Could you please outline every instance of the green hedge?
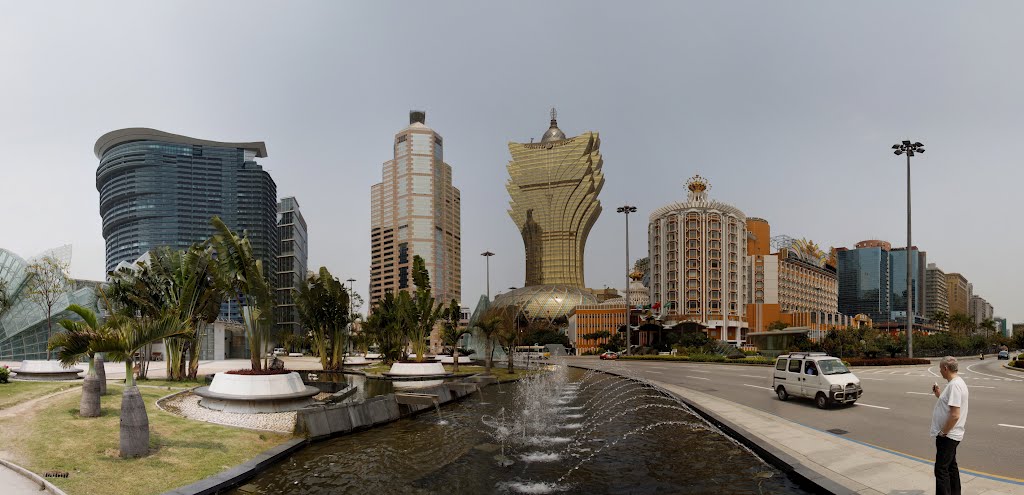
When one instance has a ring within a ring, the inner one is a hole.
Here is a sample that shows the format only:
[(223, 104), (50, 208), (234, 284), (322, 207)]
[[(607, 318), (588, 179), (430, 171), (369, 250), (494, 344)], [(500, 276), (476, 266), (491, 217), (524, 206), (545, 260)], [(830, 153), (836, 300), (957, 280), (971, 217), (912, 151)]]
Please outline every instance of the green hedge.
[(1013, 366), (1015, 367), (1024, 369), (1024, 359), (1019, 358), (1014, 362)]
[(774, 365), (774, 359), (759, 357), (750, 357), (738, 359), (728, 359), (724, 356), (718, 355), (706, 355), (696, 354), (688, 356), (649, 355), (620, 356), (619, 359), (630, 360), (674, 361), (691, 362), (726, 363), (748, 364), (759, 365)]
[(873, 359), (851, 358), (845, 361), (848, 366), (887, 366), (912, 365), (931, 364), (931, 361), (926, 359), (908, 358), (883, 358)]

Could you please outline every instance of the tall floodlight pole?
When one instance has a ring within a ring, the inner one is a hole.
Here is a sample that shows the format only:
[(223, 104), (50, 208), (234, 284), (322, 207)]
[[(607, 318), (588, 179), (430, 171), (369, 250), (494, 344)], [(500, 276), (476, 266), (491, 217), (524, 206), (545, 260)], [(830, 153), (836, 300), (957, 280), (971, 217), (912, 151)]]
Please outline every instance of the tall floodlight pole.
[(913, 322), (913, 306), (912, 275), (911, 250), (912, 244), (911, 231), (911, 169), (910, 158), (917, 153), (923, 153), (925, 150), (921, 142), (916, 142), (912, 143), (908, 140), (903, 140), (902, 143), (892, 145), (895, 155), (900, 155), (905, 154), (907, 159), (907, 235), (906, 264), (907, 290), (906, 294), (907, 302), (907, 310), (906, 314), (907, 322), (907, 341), (908, 357), (913, 358), (913, 338), (912, 334)]
[(616, 212), (625, 214), (625, 244), (626, 266), (626, 281), (625, 290), (623, 298), (625, 303), (625, 323), (627, 336), (626, 337), (626, 355), (631, 354), (630, 345), (631, 347), (630, 307), (629, 295), (630, 275), (629, 238), (629, 229), (628, 218), (630, 213), (634, 213), (638, 210), (635, 206), (626, 205), (617, 208)]
[(486, 285), (488, 304), (490, 304), (490, 296), (489, 273), (489, 258), (495, 255), (495, 253), (488, 251), (486, 251), (480, 254), (486, 258)]

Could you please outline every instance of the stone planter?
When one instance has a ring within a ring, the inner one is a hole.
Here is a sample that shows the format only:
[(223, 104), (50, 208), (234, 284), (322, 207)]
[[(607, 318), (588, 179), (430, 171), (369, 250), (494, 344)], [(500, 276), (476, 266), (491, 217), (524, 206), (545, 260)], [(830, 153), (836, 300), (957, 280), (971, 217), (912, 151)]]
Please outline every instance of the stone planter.
[(81, 378), (77, 375), (85, 370), (78, 368), (66, 368), (58, 361), (36, 360), (26, 360), (21, 362), (20, 368), (10, 370), (16, 375), (15, 378), (22, 380), (38, 380), (42, 381), (61, 380), (76, 380)]
[(364, 366), (372, 364), (366, 357), (360, 356), (348, 356), (344, 358), (343, 363), (347, 366)]
[(419, 363), (397, 362), (393, 364), (389, 372), (383, 375), (393, 377), (425, 377), (446, 376), (448, 373), (440, 362), (428, 362)]
[[(453, 356), (440, 356), (440, 363), (445, 364), (453, 364), (454, 360)], [(468, 356), (459, 356), (458, 360), (459, 364), (470, 364), (474, 361)]]
[(210, 386), (197, 388), (192, 392), (202, 397), (199, 404), (210, 409), (236, 413), (261, 413), (293, 411), (314, 403), (313, 397), (320, 392), (318, 388), (305, 385), (297, 372), (284, 374), (270, 375), (245, 375), (218, 373), (214, 376)]

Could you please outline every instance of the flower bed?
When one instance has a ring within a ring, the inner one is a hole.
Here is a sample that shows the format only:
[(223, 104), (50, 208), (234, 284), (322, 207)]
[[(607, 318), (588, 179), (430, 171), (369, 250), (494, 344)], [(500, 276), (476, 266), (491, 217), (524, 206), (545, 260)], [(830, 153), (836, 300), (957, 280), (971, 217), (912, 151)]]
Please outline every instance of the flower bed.
[(265, 369), (261, 370), (243, 369), (234, 370), (226, 371), (225, 374), (259, 376), (265, 375), (277, 375), (289, 373), (293, 371), (286, 369)]
[(913, 365), (924, 365), (931, 364), (931, 361), (926, 359), (910, 358), (882, 358), (872, 359), (850, 358), (845, 360), (848, 366), (856, 367), (859, 366), (890, 366)]

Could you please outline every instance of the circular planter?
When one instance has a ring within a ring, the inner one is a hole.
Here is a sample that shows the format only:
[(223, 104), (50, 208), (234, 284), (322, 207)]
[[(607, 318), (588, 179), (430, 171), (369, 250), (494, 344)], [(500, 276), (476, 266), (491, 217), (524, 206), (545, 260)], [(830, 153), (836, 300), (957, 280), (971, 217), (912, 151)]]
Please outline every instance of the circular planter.
[[(454, 360), (453, 356), (446, 356), (440, 356), (440, 363), (445, 364), (453, 364)], [(474, 361), (468, 356), (459, 356), (458, 360), (459, 364), (470, 364)]]
[(67, 380), (76, 380), (80, 378), (78, 374), (84, 371), (79, 368), (70, 367), (66, 368), (58, 361), (36, 360), (26, 360), (21, 362), (20, 368), (10, 370), (15, 373), (17, 379), (24, 380), (52, 381)]
[(263, 413), (293, 411), (314, 403), (312, 397), (320, 393), (319, 388), (305, 385), (297, 372), (291, 372), (286, 374), (266, 375), (243, 375), (224, 373), (216, 373), (209, 387), (198, 387), (193, 392), (201, 397), (200, 405), (211, 409), (235, 413)]
[(366, 357), (360, 356), (348, 356), (344, 357), (343, 364), (349, 366), (364, 366), (372, 364)]
[(367, 358), (365, 359), (375, 360), (379, 360), (383, 358), (382, 354), (378, 353), (367, 353), (365, 357)]
[(448, 374), (441, 362), (424, 362), (420, 363), (396, 362), (392, 366), (389, 372), (384, 374), (385, 376), (398, 377), (426, 377), (445, 376)]

